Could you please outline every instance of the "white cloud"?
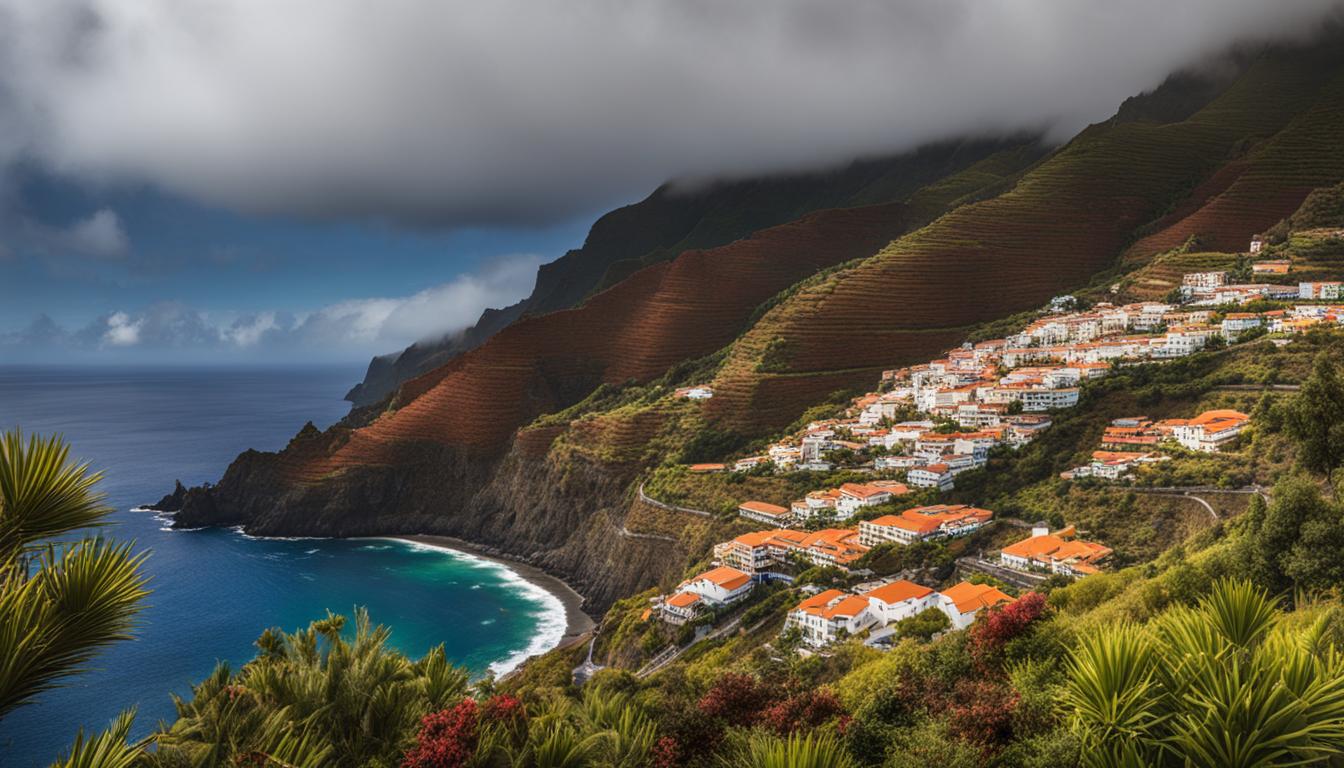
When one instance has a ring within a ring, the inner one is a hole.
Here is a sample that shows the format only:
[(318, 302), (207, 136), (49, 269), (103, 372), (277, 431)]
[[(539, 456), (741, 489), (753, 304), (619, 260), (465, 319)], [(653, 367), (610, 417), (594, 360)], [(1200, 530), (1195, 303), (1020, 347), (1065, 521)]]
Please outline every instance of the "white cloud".
[(111, 354), (133, 352), (148, 356), (172, 354), (173, 359), (240, 357), (288, 361), (361, 359), (420, 340), (457, 331), (471, 324), (487, 306), (506, 306), (525, 296), (531, 288), (541, 257), (533, 255), (520, 255), (492, 261), (479, 270), (410, 296), (351, 299), (300, 315), (282, 311), (247, 313), (204, 312), (176, 302), (161, 302), (138, 310), (118, 309), (100, 317), (75, 333), (65, 331), (44, 314), (23, 330), (0, 334), (0, 349), (17, 358), (50, 357), (53, 350), (83, 349)]
[(106, 344), (116, 347), (131, 346), (139, 343), (140, 337), (140, 329), (144, 321), (140, 319), (133, 320), (127, 313), (118, 311), (105, 318), (106, 328), (102, 338)]
[(385, 0), (0, 0), (0, 158), (27, 157), (57, 173), (91, 182), (151, 183), (202, 201), (253, 212), (374, 217), (441, 224), (550, 220), (642, 193), (667, 178), (818, 166), (954, 135), (1049, 128), (1057, 138), (1110, 114), (1124, 98), (1156, 85), (1171, 71), (1216, 54), (1235, 40), (1268, 41), (1303, 35), (1341, 0), (817, 0), (488, 0)]

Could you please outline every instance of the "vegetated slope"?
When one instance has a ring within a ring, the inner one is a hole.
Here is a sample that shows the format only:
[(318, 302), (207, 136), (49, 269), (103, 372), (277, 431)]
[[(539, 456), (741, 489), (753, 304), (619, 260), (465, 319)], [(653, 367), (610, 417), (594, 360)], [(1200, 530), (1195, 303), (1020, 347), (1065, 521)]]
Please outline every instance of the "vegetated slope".
[[(377, 404), (404, 382), (430, 370), (473, 348), (525, 315), (538, 315), (573, 307), (598, 290), (610, 287), (643, 267), (673, 258), (686, 250), (716, 248), (759, 230), (791, 221), (815, 210), (870, 205), (903, 200), (924, 186), (992, 156), (997, 165), (980, 178), (963, 181), (963, 193), (973, 192), (997, 174), (1015, 173), (1040, 157), (1045, 151), (1033, 137), (1002, 140), (972, 140), (943, 142), (891, 157), (856, 162), (842, 169), (713, 183), (702, 187), (666, 184), (643, 201), (608, 212), (594, 223), (583, 246), (540, 268), (532, 295), (508, 308), (486, 310), (474, 326), (438, 340), (418, 342), (398, 353), (373, 358), (363, 381), (346, 395), (357, 407)], [(917, 212), (935, 215), (940, 211), (920, 206)]]
[(516, 428), (538, 416), (574, 404), (601, 383), (651, 379), (681, 360), (702, 356), (727, 344), (738, 334), (756, 306), (789, 285), (819, 269), (874, 252), (903, 231), (905, 219), (902, 204), (822, 211), (717, 249), (688, 251), (674, 260), (649, 266), (577, 308), (520, 320), (479, 347), (400, 388), (389, 409), (370, 424), (353, 432), (349, 441), (334, 454), (311, 466), (310, 478), (344, 467), (392, 461), (396, 444), (423, 441), (460, 446), (487, 452), (503, 448)]
[(1291, 281), (1336, 280), (1344, 273), (1344, 183), (1312, 190), (1296, 211), (1267, 230), (1268, 243), (1261, 253), (1253, 257), (1239, 250), (1223, 252), (1191, 250), (1186, 246), (1159, 254), (1123, 278), (1121, 297), (1131, 300), (1160, 300), (1180, 286), (1184, 275), (1193, 272), (1247, 270), (1254, 259), (1289, 259), (1292, 264)]
[(1311, 106), (1284, 129), (1251, 150), (1245, 158), (1228, 164), (1209, 186), (1191, 199), (1199, 202), (1193, 211), (1170, 217), (1158, 231), (1134, 244), (1128, 251), (1125, 259), (1142, 261), (1153, 254), (1177, 247), (1193, 236), (1208, 250), (1233, 251), (1244, 250), (1251, 236), (1260, 233), (1295, 210), (1313, 188), (1334, 183), (1344, 176), (1344, 75), (1322, 63), (1322, 69), (1339, 75), (1328, 83)]
[[(800, 411), (837, 390), (872, 384), (881, 368), (928, 357), (960, 338), (968, 325), (1040, 305), (1052, 295), (1085, 284), (1093, 274), (1110, 267), (1140, 227), (1162, 215), (1255, 142), (1285, 132), (1258, 174), (1310, 165), (1338, 148), (1322, 145), (1332, 134), (1315, 130), (1336, 101), (1333, 80), (1339, 71), (1323, 67), (1319, 51), (1265, 53), (1212, 101), (1177, 123), (1111, 120), (1091, 127), (1021, 178), (1011, 192), (952, 211), (929, 226), (905, 236), (875, 256), (807, 284), (768, 313), (735, 346), (715, 382), (716, 395), (706, 408), (721, 428), (752, 434), (788, 424)], [(1271, 221), (1287, 213), (1276, 208)]]

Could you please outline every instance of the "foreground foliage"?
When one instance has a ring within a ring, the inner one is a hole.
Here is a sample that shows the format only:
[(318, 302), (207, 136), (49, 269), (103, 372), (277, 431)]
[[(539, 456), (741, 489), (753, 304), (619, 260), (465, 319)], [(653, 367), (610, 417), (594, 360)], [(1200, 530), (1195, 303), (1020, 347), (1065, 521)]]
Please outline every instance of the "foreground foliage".
[(128, 638), (147, 591), (142, 569), (144, 556), (133, 554), (131, 545), (89, 537), (69, 544), (51, 543), (53, 538), (103, 523), (110, 511), (96, 487), (102, 475), (70, 459), (68, 446), (59, 438), (23, 437), (17, 430), (0, 436), (0, 718), (84, 668), (99, 650), (116, 641)]
[(1115, 625), (1083, 641), (1072, 656), (1064, 698), (1072, 711), (1071, 723), (1084, 745), (1084, 763), (1101, 768), (1125, 766), (1264, 766), (1320, 762), (1344, 749), (1344, 658), (1327, 637), (1325, 615), (1301, 629), (1286, 624), (1265, 590), (1246, 582), (1223, 581), (1197, 608), (1175, 607), (1147, 626)]

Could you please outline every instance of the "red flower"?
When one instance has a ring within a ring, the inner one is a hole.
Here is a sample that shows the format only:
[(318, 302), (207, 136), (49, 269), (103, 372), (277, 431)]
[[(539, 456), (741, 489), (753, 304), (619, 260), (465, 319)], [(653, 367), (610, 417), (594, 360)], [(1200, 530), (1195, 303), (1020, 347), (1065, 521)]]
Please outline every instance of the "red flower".
[(416, 746), (404, 755), (401, 768), (460, 768), (471, 758), (477, 745), (480, 711), (474, 699), (465, 698), (451, 709), (426, 715), (422, 720)]
[(1014, 602), (1005, 606), (989, 610), (984, 621), (973, 626), (969, 634), (971, 654), (980, 659), (998, 650), (1007, 642), (1025, 633), (1030, 625), (1044, 614), (1047, 606), (1045, 596), (1037, 592), (1029, 592)]
[(656, 742), (652, 751), (652, 768), (676, 768), (680, 763), (680, 751), (678, 742), (672, 736), (662, 736)]

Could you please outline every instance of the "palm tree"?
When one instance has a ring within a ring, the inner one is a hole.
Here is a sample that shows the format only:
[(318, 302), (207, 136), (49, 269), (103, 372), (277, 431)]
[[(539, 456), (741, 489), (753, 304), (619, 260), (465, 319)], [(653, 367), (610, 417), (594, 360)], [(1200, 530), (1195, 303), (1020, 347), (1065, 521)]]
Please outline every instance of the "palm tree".
[(390, 629), (373, 625), (365, 609), (356, 610), (352, 640), (343, 636), (346, 618), (332, 614), (291, 635), (267, 629), (257, 640), (258, 656), (235, 673), (224, 663), (194, 689), (190, 700), (176, 699), (178, 720), (156, 737), (161, 765), (175, 765), (183, 759), (191, 765), (217, 765), (245, 759), (267, 766), (395, 764), (414, 738), (417, 724), (425, 714), (447, 708), (461, 699), (467, 688), (467, 672), (448, 663), (441, 645), (416, 662), (387, 646)]
[(1326, 615), (1304, 629), (1289, 627), (1265, 591), (1246, 582), (1222, 581), (1197, 608), (1175, 607), (1147, 626), (1119, 625), (1104, 629), (1074, 651), (1064, 697), (1073, 728), (1084, 744), (1083, 763), (1103, 768), (1126, 766), (1214, 766), (1231, 768), (1320, 762), (1344, 749), (1344, 656), (1328, 641)]
[(730, 759), (725, 759), (724, 765), (745, 768), (852, 768), (855, 764), (840, 742), (830, 735), (796, 734), (784, 738), (758, 733), (752, 736), (742, 750)]
[(33, 436), (26, 441), (17, 430), (0, 435), (0, 718), (78, 671), (102, 648), (129, 635), (147, 592), (142, 569), (144, 555), (134, 555), (130, 544), (117, 544), (97, 536), (61, 546), (49, 540), (81, 529), (103, 524), (111, 510), (103, 504), (103, 495), (94, 490), (102, 475), (90, 472), (88, 463), (76, 464), (69, 459), (69, 447), (58, 437), (43, 439)]

